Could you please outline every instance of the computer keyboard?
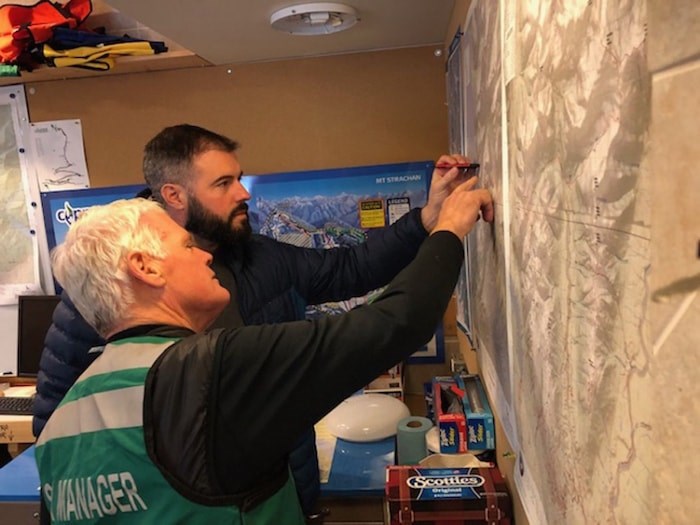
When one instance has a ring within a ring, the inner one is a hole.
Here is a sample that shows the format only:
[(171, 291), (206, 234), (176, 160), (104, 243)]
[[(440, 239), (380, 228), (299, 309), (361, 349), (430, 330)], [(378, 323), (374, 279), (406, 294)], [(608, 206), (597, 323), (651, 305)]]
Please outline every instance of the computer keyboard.
[(0, 397), (0, 415), (33, 415), (33, 410), (34, 397)]

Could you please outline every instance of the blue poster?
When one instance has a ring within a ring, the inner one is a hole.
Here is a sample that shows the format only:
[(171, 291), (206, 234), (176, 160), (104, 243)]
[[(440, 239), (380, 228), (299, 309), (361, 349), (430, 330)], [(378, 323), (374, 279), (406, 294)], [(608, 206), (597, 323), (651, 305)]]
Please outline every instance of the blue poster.
[(110, 187), (81, 189), (41, 193), (41, 200), (49, 250), (62, 243), (71, 224), (79, 217), (81, 212), (94, 205), (106, 204), (115, 200), (135, 197), (139, 191), (143, 190), (146, 186), (142, 184)]
[[(250, 193), (249, 214), (253, 231), (287, 243), (309, 248), (326, 248), (355, 245), (363, 242), (372, 229), (389, 226), (412, 208), (425, 206), (427, 199), (434, 161), (417, 162), (326, 170), (283, 173), (242, 177), (242, 182)], [(375, 290), (363, 297), (308, 307), (306, 313), (309, 318), (345, 312), (377, 296), (382, 290)], [(442, 362), (444, 358), (442, 332), (439, 328), (431, 343), (414, 355), (408, 362)]]
[(369, 230), (386, 226), (394, 222), (411, 208), (425, 205), (434, 162), (430, 161), (418, 162), (312, 171), (293, 172), (243, 177), (243, 183), (251, 194), (249, 210), (253, 231), (300, 246), (323, 248), (361, 243)]
[[(373, 229), (388, 226), (412, 208), (425, 206), (427, 199), (434, 161), (417, 162), (324, 170), (279, 173), (264, 175), (243, 175), (242, 182), (250, 193), (249, 214), (253, 231), (295, 245), (313, 248), (328, 248), (362, 243)], [(90, 206), (108, 203), (123, 198), (132, 198), (145, 187), (145, 184), (41, 193), (41, 197), (49, 251), (63, 241), (70, 225)], [(379, 294), (382, 290), (376, 290), (364, 297), (310, 307), (307, 312), (308, 317), (345, 312)], [(429, 362), (442, 362), (444, 356), (441, 334), (439, 330), (434, 341), (408, 361)]]

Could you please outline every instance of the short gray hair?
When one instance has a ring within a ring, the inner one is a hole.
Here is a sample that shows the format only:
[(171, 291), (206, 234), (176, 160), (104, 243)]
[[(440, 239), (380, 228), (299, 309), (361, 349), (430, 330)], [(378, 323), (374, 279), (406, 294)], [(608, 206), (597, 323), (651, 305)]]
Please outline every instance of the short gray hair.
[(80, 313), (97, 332), (104, 337), (111, 333), (126, 317), (126, 313), (134, 301), (132, 286), (126, 268), (126, 256), (130, 251), (139, 250), (153, 257), (162, 258), (166, 255), (163, 240), (157, 230), (141, 221), (143, 214), (156, 211), (167, 215), (160, 205), (153, 201), (137, 198), (116, 201), (106, 205), (94, 206), (83, 212), (75, 223), (70, 228), (63, 243), (56, 247), (51, 254), (53, 272), (56, 279), (66, 291)]

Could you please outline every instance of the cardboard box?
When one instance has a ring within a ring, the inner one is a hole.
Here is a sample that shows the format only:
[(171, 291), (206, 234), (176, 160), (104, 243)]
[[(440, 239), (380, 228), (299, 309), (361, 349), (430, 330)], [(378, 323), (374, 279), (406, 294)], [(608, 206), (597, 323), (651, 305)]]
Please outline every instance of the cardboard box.
[(419, 524), (447, 525), (470, 524), (510, 525), (512, 516), (511, 501), (501, 474), (497, 468), (424, 468), (413, 466), (388, 466), (386, 474), (385, 499), (390, 525)]
[(450, 376), (435, 376), (432, 381), (433, 391), (433, 403), (434, 421), (439, 433), (440, 453), (462, 453), (467, 452), (467, 435), (466, 418), (463, 408), (460, 394), (456, 392), (457, 386), (455, 379)]
[(402, 365), (399, 363), (381, 375), (376, 378), (363, 388), (363, 393), (380, 393), (390, 395), (402, 401), (404, 400), (404, 390), (403, 373), (404, 371)]
[(494, 418), (482, 383), (478, 375), (455, 375), (456, 387), (463, 393), (462, 402), (466, 419), (467, 450), (473, 452), (495, 449), (495, 433)]

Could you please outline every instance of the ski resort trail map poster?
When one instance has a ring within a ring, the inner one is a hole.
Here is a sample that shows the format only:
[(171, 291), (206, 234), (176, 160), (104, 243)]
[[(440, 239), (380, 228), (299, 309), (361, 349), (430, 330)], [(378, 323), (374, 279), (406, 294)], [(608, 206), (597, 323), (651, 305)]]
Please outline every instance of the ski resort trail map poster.
[[(251, 194), (249, 213), (253, 231), (287, 243), (309, 248), (327, 248), (356, 245), (364, 241), (371, 230), (390, 225), (412, 208), (422, 207), (426, 202), (434, 161), (418, 162), (252, 176), (244, 176), (242, 181)], [(307, 309), (307, 317), (345, 312), (377, 295), (378, 289), (365, 296), (341, 302), (312, 306)], [(431, 341), (427, 348), (413, 356), (424, 362), (442, 359), (442, 341)]]

